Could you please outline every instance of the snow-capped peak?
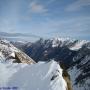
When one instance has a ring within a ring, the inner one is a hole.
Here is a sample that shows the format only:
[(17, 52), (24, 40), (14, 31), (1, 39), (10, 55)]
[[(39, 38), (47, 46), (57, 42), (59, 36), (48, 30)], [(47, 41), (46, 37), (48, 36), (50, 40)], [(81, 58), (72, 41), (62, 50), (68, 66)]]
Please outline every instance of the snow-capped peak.
[(80, 49), (80, 47), (81, 49), (83, 45), (89, 42), (90, 41), (84, 40), (79, 40), (68, 38), (55, 38), (51, 39), (52, 43), (52, 47), (59, 47), (57, 46), (61, 47), (66, 46), (71, 50), (75, 50), (75, 51)]

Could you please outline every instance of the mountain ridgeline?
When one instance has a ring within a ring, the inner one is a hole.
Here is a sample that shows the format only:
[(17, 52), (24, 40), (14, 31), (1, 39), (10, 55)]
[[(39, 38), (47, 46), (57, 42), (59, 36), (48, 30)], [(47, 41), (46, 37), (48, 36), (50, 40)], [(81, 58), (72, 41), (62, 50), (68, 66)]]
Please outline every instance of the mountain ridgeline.
[[(47, 62), (39, 62), (37, 63), (31, 58), (22, 51), (17, 48), (8, 41), (4, 39), (0, 39), (0, 69), (1, 67), (0, 72), (0, 88), (3, 89), (3, 88), (8, 89), (8, 88), (12, 89), (14, 85), (15, 86), (17, 86), (14, 88), (18, 88), (18, 90), (49, 90), (72, 90), (72, 86), (69, 74), (67, 72), (64, 67), (63, 63), (59, 63), (54, 60)], [(29, 45), (27, 46), (30, 46), (30, 44), (28, 43)], [(24, 45), (23, 43), (22, 47)]]
[(64, 64), (65, 65), (65, 69), (68, 70), (69, 73), (72, 81), (74, 90), (90, 90), (90, 42), (85, 40), (74, 40), (67, 38), (53, 38), (55, 39), (51, 39), (45, 40), (41, 39), (34, 43), (27, 43), (23, 44), (16, 42), (17, 43), (12, 43), (22, 50), (28, 55), (36, 61), (36, 62), (41, 61), (49, 61), (53, 59), (59, 62)]

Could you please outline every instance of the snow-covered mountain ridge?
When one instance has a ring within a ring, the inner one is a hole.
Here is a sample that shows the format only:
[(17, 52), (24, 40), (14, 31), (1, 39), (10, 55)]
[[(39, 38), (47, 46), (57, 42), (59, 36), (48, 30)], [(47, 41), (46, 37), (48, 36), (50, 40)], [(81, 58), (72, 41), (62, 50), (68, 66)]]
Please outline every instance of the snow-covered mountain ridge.
[[(16, 60), (13, 62), (24, 63), (29, 63), (27, 62), (28, 60), (33, 61), (31, 60), (30, 59), (30, 58), (26, 60), (27, 55), (25, 54), (26, 53), (35, 60), (36, 61), (49, 61), (53, 59), (59, 62), (63, 62), (65, 66), (66, 66), (71, 78), (73, 86), (73, 90), (89, 90), (90, 88), (90, 66), (89, 68), (90, 64), (90, 43), (89, 41), (81, 40), (82, 41), (78, 40), (62, 39), (50, 39), (46, 40), (40, 39), (40, 40), (34, 43), (29, 43), (29, 42), (24, 44), (23, 42), (23, 45), (21, 44), (22, 42), (19, 42), (16, 46), (24, 51), (25, 53), (23, 53), (23, 52), (15, 47), (9, 42), (5, 40), (1, 40), (0, 44), (1, 44), (0, 56), (1, 56), (0, 60), (1, 62), (4, 61), (2, 58), (3, 56), (5, 59), (5, 63), (7, 61), (12, 61), (12, 59)], [(57, 75), (50, 79), (53, 80)], [(11, 57), (16, 57), (14, 58)], [(58, 71), (57, 69), (56, 71)], [(51, 90), (53, 90), (52, 88)], [(16, 52), (18, 53), (15, 53)]]
[(0, 88), (3, 88), (3, 86), (7, 88), (7, 87), (11, 88), (16, 87), (19, 89), (17, 90), (68, 90), (67, 88), (67, 84), (62, 75), (63, 71), (58, 63), (54, 61), (50, 61), (52, 62), (48, 62), (44, 63), (40, 62), (36, 64), (31, 65), (25, 64), (19, 64), (15, 63), (17, 64), (12, 63), (14, 64), (6, 63), (0, 63)]
[(52, 47), (56, 47), (61, 46), (59, 47), (66, 46), (71, 50), (80, 50), (78, 49), (82, 48), (83, 45), (88, 43), (90, 41), (84, 40), (79, 40), (68, 38), (55, 38), (51, 39), (52, 43)]
[[(40, 42), (42, 44), (46, 44), (45, 47), (46, 47), (50, 46), (48, 45), (51, 44), (53, 48), (56, 47), (61, 47), (66, 46), (71, 50), (76, 50), (76, 51), (80, 49), (80, 47), (81, 49), (83, 45), (89, 43), (90, 43), (90, 41), (86, 40), (80, 40), (68, 38), (54, 38), (50, 39), (46, 39), (48, 40), (40, 39), (39, 43)], [(30, 46), (33, 44), (30, 42), (22, 42), (24, 41), (18, 42), (19, 41), (15, 42), (12, 42), (15, 46), (20, 48), (25, 46), (29, 47)], [(20, 47), (20, 46), (21, 46), (22, 47)]]
[[(90, 90), (90, 41), (82, 40), (74, 40), (67, 38), (53, 38), (55, 39), (51, 39), (45, 40), (41, 39), (36, 42), (31, 44), (31, 45), (26, 44), (24, 47), (21, 47), (25, 53), (26, 53), (36, 61), (36, 62), (41, 61), (50, 61), (52, 59), (57, 60), (55, 61), (63, 62), (66, 67), (66, 68), (69, 72), (71, 79), (73, 83), (73, 86), (74, 90), (86, 90)], [(78, 89), (77, 88), (78, 86)]]
[(22, 62), (30, 63), (34, 63), (33, 59), (32, 59), (27, 55), (23, 52), (15, 47), (8, 41), (4, 39), (0, 39), (0, 62), (20, 62), (24, 63)]
[(64, 74), (63, 75), (63, 70), (57, 62), (52, 60), (53, 61), (47, 62), (41, 62), (35, 63), (35, 61), (28, 56), (23, 52), (15, 47), (8, 41), (4, 39), (0, 39), (0, 90), (5, 90), (3, 89), (7, 90), (7, 89), (11, 90), (15, 89), (16, 90), (61, 90), (59, 89), (64, 90), (72, 90), (72, 88), (70, 80), (68, 76), (63, 76)]

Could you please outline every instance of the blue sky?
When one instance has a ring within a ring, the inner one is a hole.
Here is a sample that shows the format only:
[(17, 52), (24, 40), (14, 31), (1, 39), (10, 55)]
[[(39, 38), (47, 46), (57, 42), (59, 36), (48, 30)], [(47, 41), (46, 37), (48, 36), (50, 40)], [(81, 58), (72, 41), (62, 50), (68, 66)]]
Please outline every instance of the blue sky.
[(68, 37), (82, 39), (86, 39), (90, 40), (90, 0), (0, 0), (0, 30), (1, 32), (16, 33), (28, 33), (42, 37), (46, 38), (50, 37), (54, 37), (58, 36), (63, 37)]

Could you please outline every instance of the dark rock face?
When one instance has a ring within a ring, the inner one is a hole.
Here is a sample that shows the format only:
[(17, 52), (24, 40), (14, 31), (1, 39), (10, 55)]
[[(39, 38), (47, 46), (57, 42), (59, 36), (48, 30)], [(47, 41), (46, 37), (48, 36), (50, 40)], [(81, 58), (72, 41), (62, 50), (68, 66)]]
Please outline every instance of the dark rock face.
[[(90, 43), (85, 44), (77, 53), (77, 55), (74, 57), (73, 65), (76, 66), (78, 70), (79, 69), (81, 71), (77, 78), (76, 78), (75, 84), (77, 84), (82, 82), (85, 82), (86, 79), (90, 79), (90, 48), (87, 48), (90, 47)], [(87, 47), (87, 46), (89, 46)]]
[(23, 52), (15, 52), (15, 59), (17, 59), (13, 62), (21, 63), (34, 64), (35, 64), (35, 61), (32, 59), (27, 55)]
[(40, 61), (49, 61), (51, 59), (55, 59), (53, 60), (59, 61), (63, 60), (63, 61), (67, 67), (72, 63), (73, 58), (76, 54), (76, 51), (73, 51), (68, 48), (68, 46), (72, 45), (71, 44), (70, 42), (70, 45), (65, 45), (61, 47), (60, 44), (61, 46), (60, 42), (57, 43), (59, 43), (57, 47), (52, 47), (52, 41), (51, 40), (47, 40), (43, 41), (44, 40), (41, 40), (37, 41), (38, 42), (31, 44), (28, 48), (28, 45), (27, 45), (23, 47), (22, 46), (23, 51), (37, 62)]

